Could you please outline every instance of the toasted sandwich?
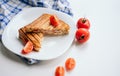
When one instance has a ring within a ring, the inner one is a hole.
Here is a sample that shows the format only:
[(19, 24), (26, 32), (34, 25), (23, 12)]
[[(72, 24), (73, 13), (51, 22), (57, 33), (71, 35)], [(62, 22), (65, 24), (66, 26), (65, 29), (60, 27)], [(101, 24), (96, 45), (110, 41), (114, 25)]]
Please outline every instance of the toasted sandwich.
[(19, 37), (23, 43), (24, 44), (25, 44), (29, 41), (31, 41), (33, 44), (33, 50), (35, 51), (39, 51), (41, 47), (41, 43), (43, 38), (43, 34), (41, 33), (26, 33), (24, 28), (20, 28), (19, 31)]
[(65, 21), (59, 20), (59, 25), (55, 27), (50, 24), (50, 18), (51, 14), (44, 14), (42, 15), (34, 21), (31, 23), (25, 26), (24, 25), (25, 32), (30, 32), (39, 33), (40, 32), (44, 34), (45, 35), (64, 35), (69, 33), (69, 29), (70, 29), (69, 25), (64, 22)]

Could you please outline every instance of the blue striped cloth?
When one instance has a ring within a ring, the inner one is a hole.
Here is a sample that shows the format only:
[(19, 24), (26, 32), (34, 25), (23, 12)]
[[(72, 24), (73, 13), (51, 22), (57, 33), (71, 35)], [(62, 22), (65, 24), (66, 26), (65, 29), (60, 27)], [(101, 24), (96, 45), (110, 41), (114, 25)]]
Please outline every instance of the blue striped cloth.
[[(21, 9), (32, 7), (43, 7), (52, 9), (63, 12), (71, 16), (73, 16), (73, 14), (69, 5), (69, 2), (66, 0), (0, 0), (0, 38), (1, 40), (2, 33), (9, 22), (15, 15), (21, 11), (23, 10)], [(32, 64), (40, 62), (39, 60), (31, 59), (26, 58), (19, 56), (22, 60), (28, 64)]]

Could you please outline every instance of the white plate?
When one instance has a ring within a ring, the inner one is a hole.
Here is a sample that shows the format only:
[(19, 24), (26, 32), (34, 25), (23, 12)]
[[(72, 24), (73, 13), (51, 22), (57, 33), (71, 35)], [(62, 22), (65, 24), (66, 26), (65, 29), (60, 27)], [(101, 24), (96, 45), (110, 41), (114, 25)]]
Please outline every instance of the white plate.
[[(55, 58), (65, 53), (71, 45), (74, 39), (75, 26), (74, 22), (70, 16), (61, 12), (56, 11), (51, 9), (43, 8), (35, 7), (37, 8), (29, 8), (22, 11), (13, 18), (9, 23), (3, 33), (2, 37), (2, 41), (5, 47), (11, 51), (16, 54), (27, 58), (31, 58), (41, 60), (47, 60)], [(42, 49), (41, 47), (40, 52), (32, 52), (26, 55), (21, 54), (21, 51), (24, 46), (22, 44), (18, 37), (18, 29), (33, 21), (41, 15), (44, 13), (54, 14), (58, 15), (57, 16), (68, 24), (69, 24), (70, 28), (70, 31), (68, 35), (62, 36), (46, 37), (44, 37), (44, 39), (42, 43)]]

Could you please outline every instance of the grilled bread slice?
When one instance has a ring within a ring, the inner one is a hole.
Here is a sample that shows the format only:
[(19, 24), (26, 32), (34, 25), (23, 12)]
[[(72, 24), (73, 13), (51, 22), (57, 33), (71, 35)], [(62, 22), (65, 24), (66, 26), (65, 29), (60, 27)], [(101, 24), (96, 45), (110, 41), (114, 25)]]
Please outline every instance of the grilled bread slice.
[(44, 34), (45, 35), (64, 35), (69, 33), (69, 29), (70, 29), (69, 25), (64, 22), (65, 21), (59, 20), (59, 25), (56, 27), (52, 26), (50, 23), (50, 18), (51, 14), (43, 14), (43, 15), (36, 19), (36, 20), (29, 24), (24, 27), (25, 28), (25, 32), (32, 32), (36, 33), (40, 32)]
[(31, 41), (33, 44), (33, 50), (35, 51), (39, 51), (41, 47), (41, 43), (43, 38), (43, 34), (41, 33), (26, 33), (24, 28), (20, 28), (19, 31), (19, 38), (22, 40), (23, 44), (26, 44), (27, 41)]

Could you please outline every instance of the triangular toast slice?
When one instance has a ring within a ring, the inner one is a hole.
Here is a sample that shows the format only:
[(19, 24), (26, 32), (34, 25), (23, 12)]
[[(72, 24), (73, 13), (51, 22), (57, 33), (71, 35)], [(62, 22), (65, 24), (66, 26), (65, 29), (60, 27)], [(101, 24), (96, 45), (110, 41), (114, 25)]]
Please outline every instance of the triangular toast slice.
[(42, 15), (34, 21), (33, 22), (29, 24), (24, 27), (26, 32), (33, 32), (37, 33), (40, 32), (46, 35), (61, 35), (68, 34), (69, 33), (69, 29), (70, 29), (69, 25), (64, 22), (65, 21), (59, 20), (59, 25), (56, 27), (52, 26), (50, 23), (50, 18), (51, 14), (44, 14)]
[(33, 44), (33, 50), (35, 51), (39, 51), (41, 47), (41, 43), (43, 38), (43, 34), (41, 33), (26, 33), (24, 28), (20, 28), (19, 31), (19, 37), (22, 41), (24, 45), (25, 43), (26, 45), (27, 41), (31, 41)]

